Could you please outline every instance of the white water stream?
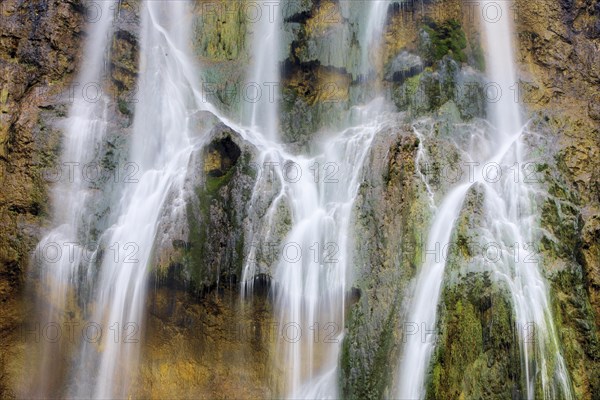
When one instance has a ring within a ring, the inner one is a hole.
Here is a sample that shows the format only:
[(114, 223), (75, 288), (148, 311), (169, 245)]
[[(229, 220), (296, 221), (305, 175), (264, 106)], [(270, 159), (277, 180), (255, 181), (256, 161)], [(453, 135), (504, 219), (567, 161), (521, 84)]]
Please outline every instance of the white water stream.
[[(186, 14), (188, 5), (180, 1), (162, 2), (148, 1), (142, 8), (140, 54), (139, 101), (136, 108), (128, 159), (139, 167), (137, 182), (125, 185), (119, 204), (115, 205), (115, 221), (102, 237), (114, 252), (103, 257), (98, 277), (94, 277), (94, 306), (91, 319), (105, 327), (115, 327), (121, 335), (117, 338), (105, 334), (99, 343), (84, 342), (81, 352), (81, 363), (76, 369), (77, 396), (99, 398), (126, 397), (137, 367), (144, 319), (148, 264), (151, 259), (159, 218), (169, 192), (181, 190), (192, 150), (190, 119), (189, 114), (197, 108), (185, 68), (178, 54), (188, 46), (189, 18)], [(88, 375), (90, 371), (95, 371), (93, 378)]]
[[(428, 235), (426, 251), (443, 247), (448, 243), (468, 190), (477, 184), (483, 188), (486, 226), (482, 227), (485, 243), (495, 243), (501, 250), (502, 256), (493, 263), (494, 279), (507, 283), (515, 310), (516, 324), (521, 349), (523, 384), (527, 398), (571, 398), (570, 380), (560, 350), (550, 308), (548, 288), (537, 264), (528, 262), (526, 256), (515, 257), (515, 246), (531, 250), (530, 244), (534, 241), (535, 208), (533, 199), (535, 188), (524, 180), (522, 175), (505, 174), (496, 182), (495, 176), (489, 179), (489, 170), (483, 170), (489, 165), (501, 165), (504, 172), (516, 164), (518, 170), (526, 163), (525, 134), (519, 105), (514, 101), (510, 88), (517, 82), (513, 54), (509, 4), (505, 2), (493, 2), (495, 7), (501, 7), (501, 18), (495, 22), (481, 21), (488, 44), (486, 61), (489, 79), (500, 87), (504, 94), (497, 103), (490, 103), (489, 110), (494, 133), (488, 144), (465, 150), (468, 162), (478, 162), (471, 179), (452, 188), (438, 206)], [(397, 397), (401, 399), (421, 399), (425, 397), (425, 383), (435, 345), (437, 314), (446, 261), (444, 257), (438, 254), (427, 256), (416, 279), (416, 284), (409, 306), (407, 320), (432, 331), (424, 335), (406, 335), (399, 372)], [(538, 383), (541, 390), (535, 390)], [(524, 327), (533, 327), (533, 331)]]
[[(276, 392), (288, 398), (338, 398), (339, 357), (343, 334), (346, 291), (350, 264), (350, 221), (354, 202), (362, 177), (362, 166), (375, 134), (383, 128), (383, 99), (377, 99), (351, 111), (350, 126), (340, 132), (327, 134), (317, 143), (313, 143), (313, 155), (294, 155), (283, 150), (279, 144), (262, 141), (257, 145), (261, 150), (261, 163), (278, 162), (275, 176), (281, 186), (263, 221), (270, 226), (263, 228), (259, 239), (266, 240), (272, 237), (270, 224), (281, 222), (274, 220), (282, 202), (289, 208), (291, 222), (288, 234), (275, 245), (278, 257), (273, 267), (273, 283), (275, 295), (275, 312), (281, 334), (276, 344), (274, 367), (283, 377)], [(374, 67), (368, 57), (368, 48), (376, 49), (379, 45), (389, 1), (365, 2), (368, 14), (362, 45), (363, 57), (361, 69), (366, 76)], [(274, 57), (263, 53), (263, 49), (278, 49), (277, 35), (271, 27), (258, 27), (254, 40), (258, 48), (257, 57)], [(278, 138), (268, 129), (277, 129), (277, 108), (270, 104), (256, 104), (251, 115), (268, 119), (260, 125), (267, 127), (266, 138)], [(242, 284), (247, 291), (257, 271), (253, 261), (247, 261)], [(274, 79), (273, 66), (268, 66), (262, 75), (253, 73), (263, 79)], [(259, 182), (255, 190), (255, 195), (267, 185)], [(247, 259), (254, 260), (254, 254), (250, 254)]]
[[(40, 241), (36, 248), (34, 258), (40, 273), (40, 288), (44, 299), (38, 310), (43, 328), (55, 323), (62, 327), (68, 319), (66, 315), (71, 294), (77, 286), (80, 268), (91, 259), (92, 250), (89, 245), (92, 216), (86, 211), (95, 194), (88, 180), (84, 179), (82, 167), (97, 161), (98, 151), (106, 134), (108, 99), (104, 95), (95, 102), (91, 102), (82, 92), (75, 90), (73, 101), (64, 125), (64, 138), (58, 176), (61, 177), (52, 189), (53, 223), (54, 228)], [(112, 8), (116, 2), (107, 1), (100, 4), (99, 15), (104, 16), (90, 27), (89, 38), (84, 50), (81, 72), (78, 76), (78, 82), (86, 83), (103, 82), (105, 70), (104, 61), (109, 48), (112, 31)], [(56, 390), (58, 377), (55, 365), (56, 360), (64, 349), (59, 342), (42, 342), (40, 362), (35, 366), (34, 376), (37, 382), (37, 386), (24, 388), (27, 397), (45, 397)]]
[(243, 122), (251, 127), (253, 131), (260, 132), (267, 139), (276, 140), (278, 131), (278, 108), (280, 88), (279, 57), (279, 50), (280, 46), (282, 3), (266, 0), (262, 0), (254, 3), (253, 9), (258, 10), (257, 17), (250, 20), (252, 43), (252, 49), (248, 80), (244, 86), (244, 93), (245, 105), (243, 109), (246, 114)]
[[(135, 173), (120, 183), (120, 200), (111, 206), (110, 226), (101, 234), (96, 248), (75, 246), (74, 255), (64, 252), (59, 264), (44, 269), (50, 276), (43, 279), (55, 308), (64, 312), (67, 291), (82, 286), (79, 293), (85, 306), (87, 325), (93, 324), (94, 330), (83, 332), (93, 340), (83, 340), (76, 359), (71, 367), (71, 376), (66, 395), (79, 398), (126, 398), (137, 370), (144, 321), (148, 264), (151, 259), (159, 219), (168, 195), (176, 202), (182, 199), (183, 182), (193, 148), (191, 114), (201, 108), (194, 74), (196, 69), (187, 57), (191, 19), (187, 2), (177, 1), (162, 2), (150, 1), (141, 6), (140, 63), (139, 90), (127, 161), (135, 166)], [(107, 97), (94, 104), (77, 98), (69, 114), (65, 136), (64, 160), (84, 164), (94, 160), (107, 128)], [(94, 211), (89, 208), (87, 198), (94, 192), (83, 179), (76, 179), (73, 183), (57, 184), (55, 191), (57, 228), (37, 246), (44, 246), (47, 241), (78, 243), (81, 238), (82, 222), (92, 218)], [(102, 82), (101, 75), (110, 39), (114, 2), (101, 2), (103, 18), (92, 27), (85, 55), (81, 78), (82, 82)], [(48, 396), (42, 384), (39, 396)], [(42, 368), (53, 369), (43, 363)]]

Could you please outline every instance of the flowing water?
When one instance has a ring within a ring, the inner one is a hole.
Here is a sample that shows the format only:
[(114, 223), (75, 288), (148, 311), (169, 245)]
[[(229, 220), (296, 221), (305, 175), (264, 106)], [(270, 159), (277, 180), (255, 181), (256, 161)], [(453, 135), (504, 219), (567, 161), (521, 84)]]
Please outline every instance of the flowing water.
[(281, 4), (271, 1), (259, 1), (255, 3), (257, 12), (257, 21), (251, 20), (252, 49), (248, 80), (245, 86), (244, 95), (246, 106), (244, 111), (249, 114), (245, 119), (253, 131), (258, 131), (268, 139), (276, 141), (278, 126), (278, 107), (280, 86), (279, 67), (279, 55), (281, 28), (280, 20), (282, 15)]
[[(324, 142), (319, 156), (313, 158), (299, 157), (292, 159), (303, 173), (299, 182), (284, 185), (283, 190), (291, 210), (291, 228), (281, 247), (282, 255), (275, 266), (274, 282), (276, 286), (276, 306), (280, 325), (284, 331), (283, 340), (279, 341), (280, 367), (287, 372), (283, 390), (292, 398), (337, 398), (338, 360), (344, 324), (344, 307), (349, 266), (349, 227), (352, 208), (362, 176), (362, 166), (375, 133), (381, 129), (381, 122), (372, 114), (372, 123), (349, 128)], [(375, 105), (368, 105), (363, 112), (379, 108)]]
[[(514, 168), (522, 173), (527, 150), (525, 137), (528, 133), (523, 125), (519, 105), (514, 101), (510, 88), (517, 82), (513, 57), (510, 11), (508, 2), (489, 2), (500, 8), (502, 17), (495, 22), (482, 21), (488, 49), (486, 59), (489, 79), (505, 93), (497, 102), (489, 104), (493, 135), (482, 145), (464, 149), (466, 162), (477, 162), (471, 179), (458, 185), (449, 191), (436, 209), (434, 218), (428, 234), (426, 251), (448, 244), (467, 192), (476, 185), (484, 189), (485, 226), (481, 227), (484, 243), (494, 243), (500, 254), (492, 264), (495, 280), (504, 282), (509, 289), (515, 311), (516, 328), (521, 350), (523, 385), (527, 398), (572, 398), (568, 374), (561, 353), (550, 309), (548, 289), (538, 265), (514, 249), (523, 248), (532, 252), (535, 235), (534, 228), (536, 221), (534, 198), (536, 189), (519, 174), (489, 175), (488, 165), (499, 165), (504, 172)], [(425, 260), (418, 275), (409, 307), (407, 320), (423, 325), (431, 331), (426, 335), (407, 335), (399, 369), (398, 397), (402, 399), (425, 398), (425, 382), (435, 344), (434, 330), (445, 267), (445, 257), (435, 254)]]
[[(73, 365), (69, 387), (70, 396), (88, 398), (121, 398), (126, 397), (137, 367), (144, 320), (148, 264), (151, 258), (160, 215), (169, 194), (176, 201), (183, 196), (181, 192), (193, 146), (190, 114), (198, 109), (197, 96), (192, 90), (195, 85), (191, 67), (183, 53), (188, 45), (190, 28), (188, 4), (180, 1), (162, 2), (149, 1), (142, 7), (140, 43), (141, 52), (138, 101), (126, 160), (135, 167), (135, 173), (121, 183), (120, 198), (111, 207), (110, 226), (100, 235), (97, 248), (77, 250), (75, 260), (66, 258), (52, 271), (51, 297), (60, 299), (55, 308), (64, 310), (65, 289), (79, 287), (86, 312), (85, 319), (100, 329), (93, 332), (94, 340), (84, 340)], [(93, 160), (106, 126), (107, 99), (98, 103), (76, 102), (71, 111), (66, 131), (66, 149), (62, 158), (83, 163)], [(60, 203), (57, 214), (62, 223), (46, 240), (80, 241), (81, 222), (95, 215), (85, 202), (91, 190), (82, 182), (76, 181), (66, 187), (58, 185), (55, 197)], [(91, 40), (86, 53), (89, 64), (84, 65), (83, 81), (98, 81), (109, 38), (111, 19), (106, 18), (92, 28)], [(102, 2), (104, 15), (111, 15), (112, 3)], [(85, 261), (81, 255), (84, 251), (91, 253)]]
[[(253, 50), (247, 80), (256, 91), (243, 107), (239, 123), (220, 114), (201, 94), (198, 69), (190, 60), (191, 5), (182, 1), (147, 1), (141, 9), (139, 94), (126, 159), (137, 167), (135, 180), (118, 184), (115, 193), (102, 193), (80, 178), (55, 186), (55, 227), (38, 245), (78, 243), (71, 258), (65, 253), (56, 264), (42, 266), (42, 285), (49, 303), (48, 320), (63, 319), (71, 291), (77, 292), (84, 311), (83, 319), (99, 324), (106, 332), (98, 342), (84, 342), (72, 361), (68, 394), (74, 397), (110, 398), (127, 396), (138, 364), (148, 274), (161, 218), (184, 202), (184, 182), (192, 154), (205, 144), (195, 131), (193, 114), (207, 109), (258, 149), (258, 162), (263, 173), (269, 162), (274, 174), (260, 173), (249, 206), (252, 224), (241, 290), (250, 295), (254, 278), (264, 270), (254, 262), (257, 250), (274, 245), (277, 257), (270, 267), (279, 333), (271, 367), (276, 375), (276, 395), (292, 398), (338, 398), (340, 345), (343, 339), (345, 305), (352, 261), (351, 219), (354, 201), (364, 176), (362, 168), (374, 138), (389, 122), (382, 97), (349, 109), (344, 128), (317, 133), (304, 154), (297, 154), (279, 141), (279, 53), (282, 13), (270, 2), (259, 2), (262, 16), (251, 28)], [(495, 278), (509, 286), (518, 325), (534, 325), (535, 342), (526, 341), (529, 332), (519, 331), (527, 398), (533, 398), (539, 387), (545, 398), (572, 396), (550, 311), (547, 286), (537, 266), (504, 256), (494, 266)], [(482, 227), (485, 240), (497, 242), (503, 251), (518, 243), (531, 243), (535, 238), (534, 188), (505, 177), (492, 185), (483, 178), (461, 183), (448, 192), (438, 206), (433, 206), (435, 195), (427, 185), (435, 215), (427, 237), (427, 250), (448, 242), (468, 191), (476, 184), (485, 192), (486, 226)], [(466, 160), (480, 162), (473, 176), (484, 177), (484, 162), (508, 165), (524, 162), (526, 154), (520, 110), (509, 95), (490, 108), (493, 135), (483, 135), (485, 147), (461, 149)], [(65, 131), (64, 161), (85, 163), (96, 159), (108, 130), (108, 98), (92, 104), (77, 98), (71, 109)], [(413, 289), (407, 318), (434, 328), (445, 268), (443, 257), (428, 257), (422, 265)], [(434, 347), (435, 334), (429, 334), (423, 342), (420, 335), (407, 336), (398, 378), (398, 398), (407, 399), (423, 398), (425, 381)], [(483, 23), (488, 43), (489, 77), (506, 91), (516, 79), (508, 17), (495, 24)], [(381, 75), (380, 64), (372, 55), (379, 53), (389, 0), (363, 2), (366, 17), (361, 22), (361, 75), (365, 81)], [(111, 36), (111, 18), (106, 18), (91, 28), (81, 76), (81, 81), (101, 81)], [(103, 197), (112, 205), (97, 245), (90, 242), (94, 213), (90, 198)], [(62, 347), (48, 345), (43, 349), (40, 370), (45, 372)], [(38, 396), (49, 393), (57, 377), (41, 374)], [(101, 2), (107, 16), (115, 3)], [(265, 213), (257, 213), (265, 199), (270, 199)], [(425, 155), (421, 146), (417, 162)]]
[(102, 235), (108, 245), (121, 252), (103, 257), (98, 277), (94, 278), (94, 307), (92, 321), (101, 321), (104, 327), (115, 326), (123, 335), (116, 340), (107, 334), (98, 345), (85, 342), (81, 351), (80, 371), (97, 371), (93, 379), (77, 374), (77, 395), (84, 397), (91, 396), (95, 398), (125, 397), (139, 358), (139, 339), (130, 340), (126, 339), (143, 328), (147, 273), (161, 211), (170, 192), (181, 190), (192, 150), (189, 113), (196, 109), (192, 92), (182, 64), (176, 55), (188, 46), (187, 4), (179, 1), (166, 3), (150, 1), (142, 9), (141, 39), (140, 46), (142, 57), (140, 65), (141, 75), (139, 79), (139, 102), (136, 107), (133, 131), (129, 151), (129, 159), (139, 167), (139, 180), (126, 186), (116, 209), (115, 222)]
[[(283, 239), (275, 243), (278, 258), (273, 267), (273, 283), (275, 295), (275, 310), (281, 337), (277, 342), (275, 351), (274, 370), (284, 375), (277, 391), (282, 395), (291, 398), (339, 398), (338, 387), (340, 345), (343, 339), (345, 301), (350, 261), (350, 221), (354, 202), (362, 176), (362, 166), (375, 134), (383, 128), (383, 99), (375, 99), (368, 104), (350, 110), (349, 127), (339, 132), (326, 133), (318, 143), (313, 143), (312, 155), (291, 155), (274, 143), (260, 143), (262, 164), (276, 162), (279, 167), (275, 175), (280, 189), (263, 220), (269, 226), (262, 229), (262, 241), (273, 237), (271, 230), (282, 203), (289, 209), (289, 230)], [(389, 2), (385, 1), (365, 2), (368, 16), (362, 46), (363, 56), (361, 71), (365, 76), (376, 67), (369, 59), (367, 49), (378, 49)], [(258, 27), (254, 40), (258, 48), (256, 65), (261, 66), (260, 57), (268, 56), (262, 51), (278, 49), (274, 28)], [(278, 126), (277, 120), (268, 122), (268, 118), (277, 118), (276, 108), (269, 104), (267, 109), (259, 105), (253, 109), (252, 115), (260, 115), (267, 129)], [(257, 272), (255, 263), (246, 261), (243, 284), (246, 291)], [(260, 77), (271, 80), (275, 73), (268, 66)], [(258, 183), (255, 194), (268, 185)], [(278, 137), (267, 132), (266, 138)], [(254, 261), (254, 253), (247, 258)]]
[(373, 72), (377, 73), (377, 66), (378, 62), (381, 58), (381, 44), (384, 32), (386, 17), (389, 5), (391, 0), (377, 0), (365, 2), (367, 9), (366, 13), (367, 17), (364, 26), (364, 30), (361, 51), (361, 74), (368, 75)]
[[(95, 102), (88, 101), (79, 91), (75, 91), (75, 95), (65, 123), (60, 178), (53, 188), (52, 193), (54, 217), (53, 222), (54, 227), (39, 243), (35, 251), (35, 263), (40, 273), (40, 288), (44, 298), (38, 308), (42, 326), (50, 324), (58, 324), (62, 327), (68, 321), (67, 312), (73, 288), (77, 286), (80, 266), (91, 259), (90, 239), (92, 219), (88, 212), (88, 206), (95, 195), (89, 181), (84, 178), (81, 167), (95, 162), (107, 130), (107, 115), (108, 99), (104, 96)], [(112, 15), (110, 11), (115, 2), (101, 2), (100, 14), (104, 16), (90, 28), (90, 39), (85, 46), (81, 71), (77, 81), (85, 83), (104, 81), (104, 61), (108, 51), (112, 29)], [(53, 366), (56, 360), (65, 349), (64, 344), (43, 341), (41, 349), (41, 359), (34, 368), (37, 385), (31, 389), (24, 389), (28, 396), (43, 397), (57, 390), (61, 378), (57, 369)]]

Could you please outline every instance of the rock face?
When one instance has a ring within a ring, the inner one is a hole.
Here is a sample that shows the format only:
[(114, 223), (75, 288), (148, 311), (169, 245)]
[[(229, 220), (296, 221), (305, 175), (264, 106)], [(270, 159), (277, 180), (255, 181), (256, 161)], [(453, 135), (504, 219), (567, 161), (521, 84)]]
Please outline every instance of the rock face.
[(178, 223), (178, 228), (183, 234), (163, 248), (172, 250), (160, 255), (158, 273), (161, 277), (172, 276), (181, 286), (190, 288), (192, 292), (203, 293), (213, 290), (219, 286), (233, 288), (237, 287), (242, 275), (242, 269), (245, 256), (244, 247), (244, 227), (247, 223), (248, 213), (247, 205), (251, 199), (256, 173), (250, 166), (256, 151), (252, 146), (244, 142), (241, 137), (223, 124), (218, 124), (209, 133), (210, 140), (201, 152), (194, 156), (192, 171), (189, 178), (191, 198), (188, 199), (185, 220)]
[(193, 22), (193, 44), (203, 69), (202, 89), (205, 99), (227, 113), (236, 113), (244, 103), (245, 90), (247, 86), (246, 67), (251, 56), (247, 38), (253, 26), (252, 9), (248, 9), (243, 2), (201, 0), (194, 3)]
[(518, 35), (519, 62), (523, 71), (521, 99), (525, 107), (533, 116), (534, 129), (548, 137), (549, 144), (541, 150), (552, 157), (540, 166), (550, 194), (542, 207), (542, 226), (549, 232), (540, 245), (545, 251), (545, 263), (549, 268), (548, 274), (551, 281), (555, 316), (561, 328), (565, 357), (571, 371), (575, 394), (580, 398), (597, 397), (600, 366), (598, 328), (600, 324), (600, 249), (598, 244), (600, 201), (600, 124), (596, 110), (600, 93), (600, 26), (598, 22), (600, 2), (591, 0), (587, 1), (536, 2), (518, 1), (516, 19)]
[[(281, 128), (283, 140), (296, 150), (306, 147), (316, 132), (347, 122), (351, 106), (368, 101), (379, 88), (394, 104), (399, 117), (377, 135), (365, 166), (354, 213), (356, 247), (342, 353), (340, 382), (343, 398), (392, 398), (398, 359), (406, 329), (404, 301), (421, 262), (425, 236), (431, 217), (427, 183), (435, 188), (437, 202), (452, 183), (439, 177), (444, 165), (460, 158), (452, 141), (460, 139), (456, 126), (475, 126), (486, 115), (484, 66), (477, 19), (465, 1), (391, 2), (381, 54), (369, 54), (381, 67), (381, 76), (361, 71), (360, 24), (361, 8), (327, 0), (301, 0), (283, 10)], [(258, 255), (254, 299), (242, 299), (240, 288), (244, 259), (250, 252), (256, 223), (273, 199), (267, 195), (278, 188), (266, 187), (258, 193), (253, 214), (247, 209), (257, 185), (256, 150), (238, 134), (204, 114), (208, 139), (194, 157), (188, 182), (190, 196), (181, 219), (163, 227), (179, 231), (166, 243), (159, 243), (144, 340), (144, 357), (134, 392), (141, 397), (271, 397), (270, 362), (275, 339), (267, 334), (273, 316), (269, 297), (261, 290), (268, 289), (270, 262)], [(542, 232), (537, 245), (549, 283), (553, 314), (577, 399), (589, 399), (600, 394), (600, 212), (600, 1), (517, 0), (515, 20), (520, 73), (519, 98), (531, 120), (529, 129), (537, 135), (535, 172), (545, 196), (538, 203)], [(30, 254), (50, 216), (48, 184), (42, 172), (57, 165), (62, 139), (56, 123), (67, 114), (74, 71), (80, 65), (85, 22), (92, 17), (78, 0), (33, 2), (5, 0), (0, 5), (0, 214), (0, 398), (11, 398), (24, 342), (17, 329), (25, 313), (20, 294)], [(478, 232), (482, 192), (471, 190), (452, 237), (458, 246), (451, 252), (439, 307), (438, 342), (427, 380), (428, 398), (522, 398), (521, 366), (511, 301), (504, 286), (490, 278), (489, 271), (463, 271), (462, 266), (471, 249), (465, 243)], [(193, 44), (203, 68), (204, 93), (221, 111), (238, 112), (250, 51), (247, 38), (253, 28), (239, 2), (201, 0), (195, 4)], [(119, 161), (133, 116), (139, 55), (138, 36), (140, 9), (139, 1), (121, 1), (113, 36), (105, 86), (111, 98), (109, 148), (103, 156), (111, 164)], [(277, 211), (274, 236), (284, 236), (290, 212), (283, 207)], [(431, 133), (425, 142), (421, 128)]]
[(224, 126), (217, 126), (212, 133), (212, 141), (204, 151), (204, 170), (209, 170), (203, 183), (196, 189), (197, 199), (188, 205), (188, 218), (190, 230), (188, 264), (191, 268), (192, 278), (198, 288), (208, 288), (216, 283), (221, 283), (234, 288), (241, 279), (244, 257), (244, 221), (247, 217), (247, 209), (245, 205), (250, 202), (254, 181), (253, 172), (249, 166), (253, 151), (248, 145), (244, 145), (234, 133)]
[(145, 326), (142, 350), (143, 357), (138, 378), (133, 389), (136, 398), (272, 398), (269, 382), (269, 359), (272, 347), (280, 337), (271, 317), (270, 303), (263, 293), (246, 300), (244, 304), (239, 300), (239, 291), (228, 289), (212, 293), (200, 299), (185, 290), (178, 289), (173, 280), (162, 280), (160, 288), (150, 293), (148, 301), (148, 318)]
[(59, 117), (64, 115), (69, 101), (67, 88), (79, 59), (84, 18), (84, 9), (79, 1), (48, 1), (35, 3), (7, 0), (0, 4), (0, 181), (2, 188), (0, 195), (0, 353), (0, 397), (7, 398), (13, 396), (14, 362), (17, 350), (13, 345), (18, 337), (17, 327), (23, 316), (18, 300), (22, 289), (30, 252), (38, 239), (40, 225), (49, 215), (49, 203), (43, 171), (54, 166), (60, 144), (61, 133), (53, 124)]
[(557, 138), (556, 159), (561, 177), (565, 180), (568, 189), (579, 197), (575, 204), (581, 209), (582, 229), (577, 235), (580, 239), (581, 262), (584, 267), (590, 297), (596, 313), (596, 325), (600, 323), (600, 262), (596, 240), (600, 193), (600, 156), (600, 122), (596, 110), (600, 93), (599, 85), (600, 81), (600, 27), (598, 23), (599, 3), (594, 1), (568, 2), (535, 2), (518, 1), (517, 25), (519, 33), (519, 51), (522, 68), (529, 74), (523, 81), (523, 102), (534, 114), (538, 120), (545, 121), (547, 130)]
[(353, 272), (355, 292), (361, 295), (348, 311), (347, 330), (342, 351), (342, 390), (344, 398), (381, 398), (389, 387), (393, 378), (391, 366), (397, 363), (403, 299), (402, 294), (418, 267), (415, 263), (420, 251), (420, 235), (428, 218), (428, 209), (415, 206), (426, 201), (423, 184), (415, 175), (415, 156), (419, 142), (409, 125), (382, 132), (377, 136), (369, 158), (364, 168), (364, 181), (359, 190), (359, 195), (355, 205), (355, 242), (357, 246), (354, 256), (355, 264)]
[(485, 194), (481, 187), (473, 186), (466, 197), (451, 238), (453, 245), (448, 252), (444, 283), (439, 310), (437, 349), (433, 357), (431, 374), (428, 383), (427, 391), (429, 399), (446, 398), (484, 398), (488, 399), (521, 398), (526, 395), (521, 386), (523, 375), (521, 368), (518, 329), (527, 329), (527, 326), (517, 328), (509, 290), (505, 283), (494, 280), (494, 269), (487, 266), (485, 262), (472, 265), (477, 256), (481, 255), (481, 247), (477, 248), (479, 228), (486, 225), (484, 203)]
[[(33, 4), (21, 1), (4, 1), (0, 6), (0, 109), (0, 179), (3, 189), (0, 194), (0, 301), (0, 334), (2, 344), (0, 350), (0, 397), (7, 398), (15, 395), (16, 379), (22, 375), (23, 335), (20, 326), (30, 311), (31, 304), (21, 304), (26, 272), (29, 266), (32, 251), (52, 215), (49, 188), (67, 175), (60, 164), (60, 152), (62, 144), (61, 120), (66, 117), (75, 96), (88, 84), (101, 87), (102, 93), (118, 101), (122, 107), (111, 106), (112, 126), (127, 127), (131, 109), (123, 112), (129, 105), (137, 71), (137, 40), (128, 33), (139, 16), (132, 1), (122, 1), (120, 17), (115, 18), (113, 25), (118, 33), (114, 35), (112, 57), (107, 72), (111, 72), (105, 86), (96, 82), (77, 82), (75, 72), (81, 63), (86, 27), (103, 16), (87, 3), (80, 1), (46, 1)], [(115, 162), (109, 151), (102, 155), (102, 162)]]

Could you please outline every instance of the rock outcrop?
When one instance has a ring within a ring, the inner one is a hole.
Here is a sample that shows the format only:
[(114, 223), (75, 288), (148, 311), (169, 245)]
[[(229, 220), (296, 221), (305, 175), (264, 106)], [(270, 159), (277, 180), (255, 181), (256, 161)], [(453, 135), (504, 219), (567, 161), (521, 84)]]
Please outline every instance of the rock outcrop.
[(363, 172), (364, 179), (355, 205), (355, 238), (354, 269), (350, 272), (354, 279), (354, 291), (360, 296), (349, 309), (346, 325), (347, 331), (342, 348), (342, 392), (344, 398), (382, 398), (383, 394), (392, 395), (389, 390), (393, 377), (394, 368), (389, 368), (397, 363), (400, 347), (399, 332), (402, 326), (403, 294), (419, 266), (417, 260), (421, 250), (421, 233), (427, 225), (430, 210), (419, 205), (427, 203), (424, 183), (418, 179), (415, 173), (415, 158), (419, 141), (408, 124), (396, 128), (389, 128), (379, 133), (374, 142)]
[(61, 143), (61, 134), (53, 122), (65, 115), (69, 102), (68, 88), (81, 54), (82, 32), (85, 17), (83, 5), (78, 1), (49, 1), (32, 3), (15, 0), (7, 0), (0, 4), (0, 181), (2, 188), (0, 195), (0, 311), (0, 398), (14, 397), (13, 386), (18, 348), (14, 344), (19, 338), (18, 327), (24, 316), (19, 300), (31, 251), (38, 240), (40, 226), (49, 214), (47, 187), (48, 183), (43, 174), (44, 170), (54, 166)]

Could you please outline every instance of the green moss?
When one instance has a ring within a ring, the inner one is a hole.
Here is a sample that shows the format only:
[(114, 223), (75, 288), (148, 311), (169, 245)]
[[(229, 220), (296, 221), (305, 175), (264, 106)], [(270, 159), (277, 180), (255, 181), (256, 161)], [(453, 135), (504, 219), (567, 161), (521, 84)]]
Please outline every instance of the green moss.
[[(228, 170), (225, 175), (218, 177), (206, 176), (205, 184), (196, 190), (197, 200), (195, 203), (189, 202), (187, 206), (188, 224), (190, 230), (189, 239), (189, 246), (186, 250), (183, 257), (184, 263), (191, 276), (192, 286), (196, 289), (201, 289), (212, 285), (214, 280), (219, 277), (214, 276), (215, 271), (208, 270), (207, 262), (208, 258), (207, 245), (210, 235), (210, 229), (218, 228), (220, 227), (212, 227), (210, 220), (210, 210), (212, 205), (218, 205), (223, 203), (223, 199), (219, 192), (221, 188), (228, 184), (231, 180), (237, 168), (237, 166)], [(236, 210), (227, 210), (233, 214)], [(243, 261), (240, 257), (239, 264), (241, 265)]]
[(585, 289), (585, 282), (582, 269), (577, 264), (558, 272), (551, 277), (552, 294), (551, 298), (555, 327), (560, 336), (560, 340), (565, 361), (572, 380), (574, 392), (577, 398), (592, 398), (596, 394), (600, 393), (600, 339), (597, 327), (594, 322), (594, 314)]
[(233, 2), (224, 6), (217, 6), (213, 9), (202, 13), (197, 28), (199, 41), (197, 45), (201, 55), (212, 61), (229, 61), (236, 60), (241, 54), (245, 46), (247, 23), (248, 19), (245, 12), (245, 8)]
[(201, 195), (201, 196), (210, 198), (214, 198), (216, 196), (219, 189), (230, 181), (233, 174), (236, 168), (232, 168), (224, 175), (219, 177), (215, 177), (207, 176), (205, 184), (204, 190)]
[(124, 115), (131, 116), (132, 114), (128, 106), (128, 105), (127, 101), (121, 98), (119, 98), (117, 103), (119, 112)]
[(519, 386), (520, 364), (517, 340), (515, 335), (512, 309), (507, 291), (491, 281), (488, 273), (471, 273), (461, 279), (460, 283), (455, 285), (447, 284), (443, 292), (439, 324), (439, 342), (432, 360), (432, 367), (427, 384), (427, 399), (458, 398), (473, 398), (500, 399), (511, 398), (514, 389)]
[(467, 47), (467, 42), (465, 34), (457, 20), (451, 19), (438, 23), (426, 17), (422, 28), (426, 35), (427, 40), (422, 38), (420, 45), (421, 52), (425, 59), (431, 63), (440, 60), (446, 55), (450, 55), (458, 61), (465, 62), (467, 58), (463, 50)]
[(2, 90), (0, 92), (0, 104), (4, 105), (7, 102), (8, 98), (9, 92), (7, 88), (2, 88)]
[(410, 97), (414, 96), (417, 92), (422, 73), (414, 76), (407, 79), (406, 82), (406, 93), (408, 97)]
[(351, 332), (345, 337), (342, 347), (341, 361), (342, 369), (342, 386), (343, 398), (350, 399), (383, 399), (384, 392), (391, 382), (391, 371), (390, 364), (393, 360), (394, 335), (397, 310), (395, 306), (391, 307), (388, 316), (378, 337), (374, 338), (375, 352), (370, 364), (360, 363), (360, 355), (355, 354), (358, 348), (357, 343), (351, 343), (349, 338), (356, 338), (358, 330), (363, 328), (368, 322), (360, 306), (355, 305), (348, 321), (347, 329)]

